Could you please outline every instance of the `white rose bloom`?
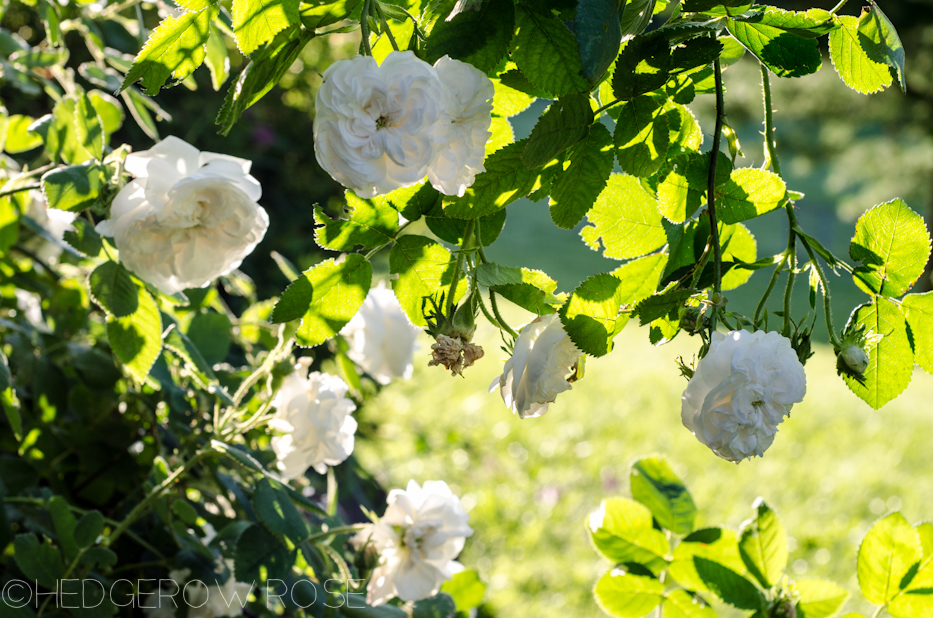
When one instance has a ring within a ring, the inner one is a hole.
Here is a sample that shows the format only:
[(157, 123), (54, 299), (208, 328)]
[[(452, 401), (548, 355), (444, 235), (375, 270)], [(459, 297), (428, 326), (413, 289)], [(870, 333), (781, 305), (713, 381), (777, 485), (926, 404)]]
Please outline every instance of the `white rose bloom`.
[(296, 371), (284, 379), (282, 387), (272, 405), (278, 409), (268, 426), (286, 434), (273, 437), (271, 443), (278, 460), (278, 466), (284, 478), (291, 479), (302, 475), (310, 466), (323, 475), (329, 466), (334, 466), (344, 461), (352, 453), (357, 422), (350, 414), (356, 409), (355, 403), (345, 396), (348, 390), (347, 384), (339, 378), (325, 373), (315, 372), (308, 374), (310, 359), (302, 357), (296, 366)]
[(413, 355), (418, 346), (416, 342), (420, 329), (412, 325), (397, 301), (395, 294), (381, 280), (378, 286), (370, 290), (359, 311), (340, 332), (346, 339), (349, 345), (347, 356), (382, 385), (388, 385), (393, 378), (410, 378), (413, 371)]
[(147, 618), (175, 618), (177, 609), (183, 601), (182, 597), (185, 581), (191, 574), (190, 569), (179, 569), (169, 571), (169, 579), (173, 581), (174, 585), (163, 586), (161, 580), (159, 591), (148, 594), (140, 605)]
[(572, 372), (574, 365), (582, 353), (569, 338), (557, 314), (540, 316), (522, 328), (513, 348), (513, 355), (505, 364), (502, 375), (490, 384), (490, 393), (498, 387), (505, 404), (522, 418), (537, 417), (547, 412), (549, 403), (554, 402), (558, 394), (571, 389), (571, 385), (567, 378)]
[(38, 330), (46, 333), (51, 332), (43, 317), (41, 305), (41, 297), (37, 294), (17, 288), (14, 291), (17, 304), (17, 309), (30, 324)]
[(367, 603), (380, 606), (395, 597), (405, 601), (424, 599), (437, 594), (442, 584), (463, 568), (455, 559), (464, 547), (466, 537), (472, 535), (473, 531), (468, 524), (469, 517), (458, 499), (444, 481), (426, 481), (423, 486), (411, 480), (405, 490), (397, 489), (390, 491), (387, 500), (388, 506), (382, 519), (357, 534), (353, 541), (359, 548), (368, 542), (381, 556), (368, 585)]
[(207, 286), (215, 279), (234, 270), (262, 239), (269, 225), (267, 212), (255, 202), (261, 197), (261, 185), (248, 173), (252, 162), (225, 155), (200, 151), (178, 138), (168, 137), (149, 150), (128, 155), (125, 168), (136, 177), (123, 188), (113, 201), (110, 218), (97, 225), (97, 232), (114, 238), (123, 264), (143, 280), (169, 294)]
[(323, 83), (316, 96), (316, 109), (313, 127), (315, 153), (318, 163), (336, 180), (366, 199), (417, 183), (424, 178), (439, 149), (445, 147), (450, 120), (447, 114), (447, 94), (434, 68), (408, 51), (390, 53), (380, 66), (372, 57), (360, 56), (335, 62), (324, 72)]
[(682, 422), (705, 445), (722, 458), (735, 462), (763, 454), (772, 443), (778, 426), (789, 413), (792, 405), (803, 400), (806, 392), (806, 378), (803, 367), (788, 338), (772, 332), (738, 330), (726, 334), (714, 333), (708, 353), (700, 362), (682, 397)]
[[(42, 193), (38, 191), (31, 191), (29, 195), (29, 202), (27, 215), (32, 219), (51, 236), (59, 241), (63, 241), (65, 231), (73, 231), (73, 223), (78, 213), (55, 209), (47, 208), (47, 203)], [(62, 247), (41, 237), (37, 237), (30, 240), (27, 244), (27, 248), (31, 249), (43, 260), (47, 262), (56, 261), (62, 252)]]
[(468, 63), (452, 59), (445, 55), (434, 64), (441, 82), (447, 88), (449, 104), (448, 111), (451, 122), (448, 138), (448, 145), (438, 153), (438, 157), (428, 169), (428, 176), (433, 186), (443, 194), (463, 196), (466, 189), (473, 184), (476, 174), (484, 172), (485, 145), (492, 135), (489, 129), (491, 125), (492, 102), (495, 92), (493, 83), (486, 75)]

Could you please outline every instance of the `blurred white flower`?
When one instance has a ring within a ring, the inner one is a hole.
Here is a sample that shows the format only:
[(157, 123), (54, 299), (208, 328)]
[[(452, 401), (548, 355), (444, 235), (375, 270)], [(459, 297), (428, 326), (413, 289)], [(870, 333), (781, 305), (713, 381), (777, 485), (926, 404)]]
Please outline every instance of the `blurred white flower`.
[(416, 342), (420, 329), (411, 324), (398, 302), (393, 291), (387, 288), (384, 282), (380, 281), (377, 287), (370, 290), (360, 309), (340, 332), (346, 339), (349, 345), (347, 356), (382, 385), (389, 384), (393, 378), (410, 378), (413, 371), (413, 355), (418, 346)]
[(17, 309), (31, 325), (41, 332), (51, 332), (43, 317), (41, 305), (41, 297), (37, 294), (22, 289), (16, 288), (14, 292), (17, 304)]
[(252, 588), (252, 584), (238, 582), (232, 574), (222, 586), (200, 586), (188, 588), (193, 591), (189, 597), (189, 603), (188, 618), (213, 618), (241, 616)]
[(381, 556), (368, 585), (367, 603), (380, 606), (395, 597), (405, 601), (424, 599), (437, 594), (441, 585), (463, 568), (455, 559), (463, 549), (466, 538), (474, 533), (468, 524), (469, 517), (458, 499), (444, 481), (426, 481), (422, 487), (412, 479), (405, 490), (396, 489), (389, 492), (385, 515), (376, 523), (368, 526), (354, 537), (354, 544), (359, 548), (369, 543)]
[(135, 176), (114, 199), (109, 219), (97, 225), (98, 233), (114, 238), (122, 263), (140, 278), (166, 293), (176, 293), (185, 289), (205, 287), (218, 277), (234, 270), (262, 239), (269, 225), (268, 214), (256, 202), (262, 194), (260, 184), (249, 173), (252, 162), (225, 155), (200, 151), (178, 138), (168, 137), (149, 150), (127, 155), (126, 170)]
[(869, 357), (863, 348), (857, 345), (849, 345), (842, 350), (841, 355), (846, 364), (850, 369), (859, 374), (863, 374), (869, 365)]
[(182, 597), (185, 580), (192, 574), (189, 568), (177, 570), (171, 570), (168, 575), (173, 584), (169, 584), (165, 580), (161, 580), (159, 590), (149, 594), (141, 601), (140, 606), (147, 618), (175, 618), (176, 610), (183, 601), (179, 601)]
[(502, 375), (490, 384), (490, 393), (498, 387), (505, 404), (522, 418), (537, 417), (547, 412), (549, 403), (554, 402), (558, 394), (571, 389), (571, 385), (567, 378), (572, 372), (581, 352), (569, 338), (557, 314), (552, 314), (545, 316), (540, 316), (522, 328), (515, 342), (512, 356), (505, 364)]
[(449, 105), (447, 110), (451, 123), (446, 147), (440, 150), (437, 157), (428, 169), (428, 176), (433, 186), (443, 194), (463, 196), (466, 189), (473, 184), (476, 174), (484, 171), (485, 146), (492, 134), (489, 129), (491, 125), (492, 100), (495, 92), (493, 83), (485, 74), (467, 63), (452, 59), (445, 55), (434, 64), (440, 80), (447, 90)]
[[(77, 213), (56, 209), (47, 208), (47, 203), (41, 191), (31, 191), (28, 196), (29, 202), (27, 215), (48, 233), (52, 237), (59, 241), (63, 241), (65, 232), (74, 230), (72, 224), (77, 216)], [(26, 242), (26, 247), (34, 252), (38, 257), (47, 262), (55, 262), (63, 250), (61, 246), (37, 235)]]
[(320, 474), (326, 473), (328, 466), (334, 466), (344, 461), (352, 453), (357, 422), (350, 414), (356, 409), (355, 403), (345, 396), (348, 390), (347, 384), (339, 378), (325, 373), (315, 372), (308, 374), (310, 359), (306, 357), (299, 360), (294, 373), (285, 378), (273, 405), (278, 410), (268, 426), (286, 435), (272, 437), (271, 443), (278, 460), (278, 466), (284, 478), (291, 479), (302, 475), (311, 466)]
[(450, 121), (447, 112), (447, 93), (433, 67), (415, 56), (411, 51), (390, 53), (379, 66), (372, 57), (359, 56), (334, 62), (324, 73), (323, 83), (316, 96), (313, 130), (315, 152), (318, 163), (336, 180), (366, 199), (417, 183), (424, 178), (439, 149), (445, 147)]
[(806, 378), (803, 367), (789, 339), (773, 332), (738, 330), (725, 334), (714, 332), (708, 354), (701, 360), (682, 397), (682, 422), (705, 445), (722, 458), (735, 462), (763, 454), (773, 442), (778, 426), (789, 413), (792, 405), (803, 400), (806, 392)]

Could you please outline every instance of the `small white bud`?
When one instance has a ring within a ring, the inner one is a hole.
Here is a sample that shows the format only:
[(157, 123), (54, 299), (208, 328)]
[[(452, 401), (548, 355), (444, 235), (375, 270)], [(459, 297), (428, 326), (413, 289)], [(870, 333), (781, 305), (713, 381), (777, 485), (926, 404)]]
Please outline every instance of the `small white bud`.
[(869, 363), (869, 358), (867, 353), (860, 347), (855, 345), (851, 345), (846, 347), (842, 350), (841, 355), (848, 367), (859, 374), (864, 373)]

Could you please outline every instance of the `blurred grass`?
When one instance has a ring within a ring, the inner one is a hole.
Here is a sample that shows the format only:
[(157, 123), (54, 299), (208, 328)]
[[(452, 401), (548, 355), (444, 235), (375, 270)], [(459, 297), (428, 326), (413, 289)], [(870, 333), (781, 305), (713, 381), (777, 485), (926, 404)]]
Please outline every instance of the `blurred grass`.
[[(413, 381), (391, 385), (361, 413), (377, 434), (358, 443), (357, 457), (387, 488), (402, 487), (410, 480), (445, 479), (463, 499), (475, 531), (460, 559), (468, 567), (477, 568), (490, 584), (486, 600), (497, 616), (577, 617), (602, 615), (589, 594), (597, 577), (611, 566), (590, 548), (583, 521), (605, 496), (629, 495), (628, 467), (636, 457), (655, 452), (667, 453), (690, 489), (701, 512), (696, 526), (724, 525), (734, 529), (750, 514), (750, 504), (762, 495), (781, 516), (792, 541), (788, 573), (797, 578), (828, 577), (856, 592), (855, 559), (858, 543), (876, 517), (897, 508), (913, 523), (933, 516), (933, 481), (928, 458), (933, 439), (933, 379), (918, 370), (908, 391), (878, 413), (856, 398), (835, 374), (832, 350), (819, 346), (807, 365), (808, 395), (785, 422), (766, 457), (735, 466), (714, 456), (681, 425), (679, 398), (686, 383), (673, 363), (676, 356), (692, 357), (700, 342), (682, 335), (663, 348), (651, 347), (645, 331), (630, 325), (617, 337), (615, 351), (602, 359), (588, 359), (585, 378), (561, 396), (544, 417), (522, 421), (505, 408), (498, 394), (487, 394), (488, 384), (499, 374), (503, 357), (496, 334), (484, 324), (477, 333), (487, 355), (461, 379), (427, 366), (429, 342), (423, 339)], [(514, 325), (529, 317), (513, 311), (511, 318)], [(851, 599), (847, 609), (868, 611)]]

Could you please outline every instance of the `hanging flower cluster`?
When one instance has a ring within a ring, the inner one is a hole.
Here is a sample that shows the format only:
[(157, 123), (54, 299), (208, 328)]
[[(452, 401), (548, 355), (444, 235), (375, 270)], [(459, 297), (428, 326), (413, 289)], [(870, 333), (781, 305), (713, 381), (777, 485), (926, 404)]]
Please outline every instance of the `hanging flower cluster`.
[(505, 364), (503, 372), (490, 386), (490, 393), (498, 387), (506, 406), (522, 418), (537, 417), (547, 412), (550, 403), (554, 402), (558, 394), (571, 389), (571, 384), (567, 377), (574, 373), (574, 367), (581, 355), (580, 351), (569, 338), (557, 314), (540, 316), (522, 328), (514, 344), (513, 354)]
[(379, 521), (369, 525), (354, 537), (354, 544), (358, 547), (371, 546), (379, 555), (379, 563), (373, 573), (368, 586), (367, 603), (380, 606), (395, 597), (407, 602), (430, 597), (438, 593), (442, 584), (463, 568), (455, 559), (463, 549), (466, 537), (472, 536), (473, 531), (468, 524), (469, 517), (458, 499), (444, 481), (426, 481), (422, 487), (412, 479), (405, 490), (395, 489), (389, 492), (386, 512)]
[(261, 185), (249, 173), (252, 162), (227, 155), (200, 151), (177, 137), (168, 137), (149, 150), (127, 155), (126, 170), (135, 176), (114, 198), (109, 218), (95, 227), (100, 234), (113, 238), (120, 253), (120, 261), (141, 279), (169, 295), (186, 289), (205, 287), (215, 279), (234, 270), (262, 239), (269, 225), (267, 212), (255, 202), (261, 197)]
[(273, 405), (276, 409), (276, 414), (269, 424), (271, 428), (286, 434), (273, 437), (271, 443), (278, 462), (278, 467), (285, 479), (292, 479), (302, 475), (310, 466), (323, 475), (329, 466), (334, 466), (346, 460), (353, 451), (357, 421), (350, 415), (357, 407), (346, 395), (349, 388), (345, 382), (339, 378), (325, 373), (315, 372), (308, 373), (311, 359), (303, 356), (298, 362), (293, 373), (286, 377)]
[(420, 329), (411, 324), (401, 307), (394, 293), (381, 281), (378, 286), (370, 290), (360, 309), (340, 332), (350, 345), (346, 355), (381, 385), (387, 385), (395, 378), (409, 379), (413, 371), (413, 355), (418, 346), (416, 342)]
[(315, 152), (319, 165), (336, 180), (362, 197), (369, 198), (417, 183), (427, 176), (434, 187), (444, 194), (461, 196), (483, 169), (485, 145), (489, 138), (494, 87), (490, 79), (469, 64), (443, 57), (432, 66), (416, 57), (412, 51), (391, 52), (379, 66), (373, 57), (360, 56), (335, 62), (324, 72), (324, 82), (316, 95), (316, 113), (313, 128)]
[(775, 332), (737, 330), (724, 334), (717, 332), (713, 333), (708, 353), (700, 361), (682, 397), (682, 422), (699, 440), (723, 459), (735, 462), (763, 454), (772, 444), (779, 424), (788, 416), (793, 405), (802, 401), (806, 392), (806, 378), (803, 367), (789, 339)]

